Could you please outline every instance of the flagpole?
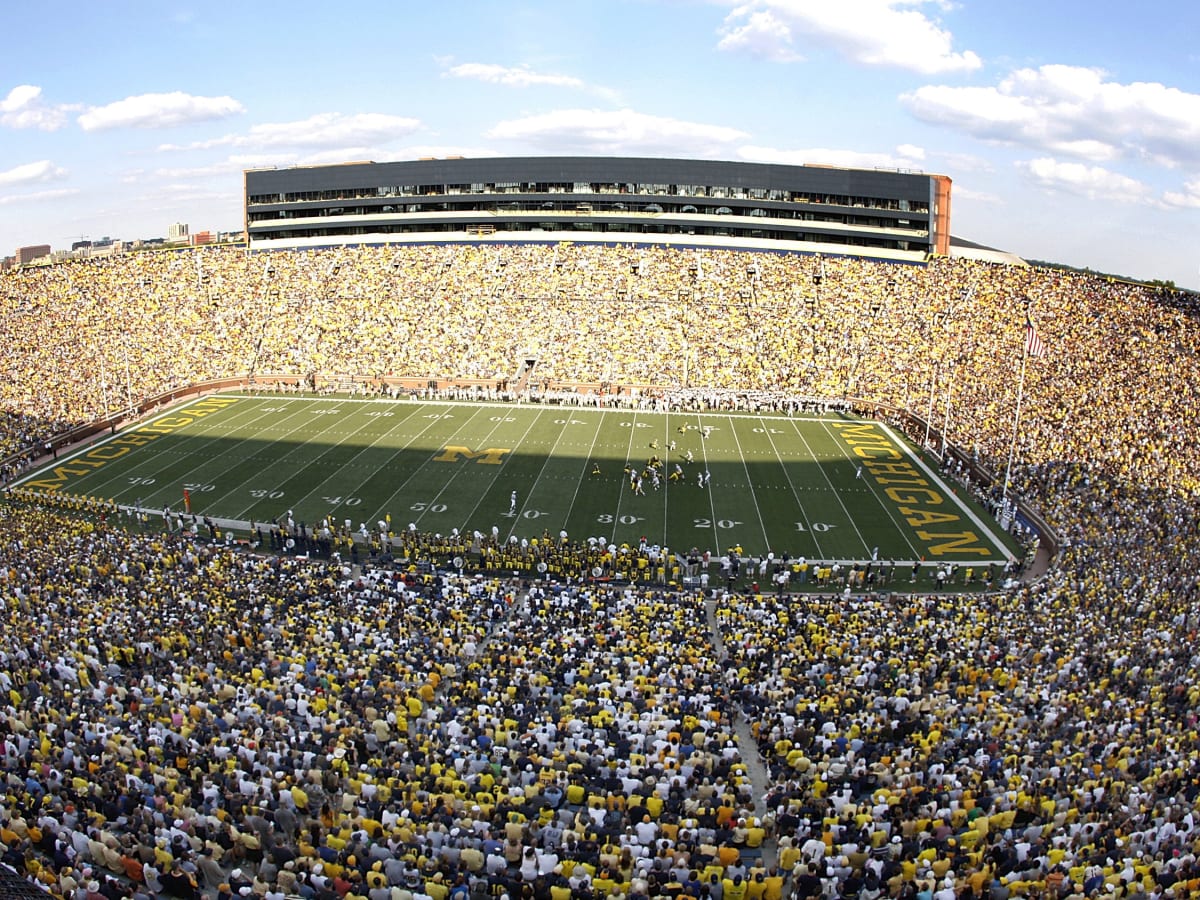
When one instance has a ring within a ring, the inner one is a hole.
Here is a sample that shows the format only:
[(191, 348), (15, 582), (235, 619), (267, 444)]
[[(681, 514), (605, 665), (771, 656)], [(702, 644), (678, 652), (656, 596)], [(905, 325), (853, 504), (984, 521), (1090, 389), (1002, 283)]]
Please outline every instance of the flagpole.
[[(1019, 426), (1023, 400), (1023, 394), (1029, 350), (1029, 340), (1027, 335), (1022, 344), (1022, 356), (1017, 399), (1012, 431), (1009, 455), (1006, 468), (1002, 494), (1002, 506), (1007, 507), (1008, 496), (1011, 480), (1011, 473), (1018, 437)], [(1027, 327), (1030, 320), (1028, 311), (1030, 301), (1026, 297), (1025, 302)]]

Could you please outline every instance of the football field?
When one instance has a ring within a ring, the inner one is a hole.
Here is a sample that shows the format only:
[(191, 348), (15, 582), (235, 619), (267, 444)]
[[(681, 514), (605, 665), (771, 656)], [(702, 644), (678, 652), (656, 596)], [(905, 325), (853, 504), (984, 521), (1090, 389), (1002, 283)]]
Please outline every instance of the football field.
[(1013, 557), (1013, 542), (883, 423), (834, 415), (793, 416), (726, 413), (666, 413), (567, 406), (471, 403), (278, 395), (217, 394), (194, 400), (108, 436), (23, 477), (18, 484), (28, 489), (102, 498), (150, 510), (183, 510), (186, 490), (193, 514), (233, 521), (234, 528), (277, 521), (291, 510), (296, 522), (351, 521), (353, 529), (387, 520), (394, 530), (496, 534), (503, 539), (567, 535), (578, 541), (593, 537), (620, 545), (642, 541), (674, 549), (723, 552), (738, 546), (746, 556), (774, 554), (833, 561), (885, 559), (978, 565), (1003, 564)]

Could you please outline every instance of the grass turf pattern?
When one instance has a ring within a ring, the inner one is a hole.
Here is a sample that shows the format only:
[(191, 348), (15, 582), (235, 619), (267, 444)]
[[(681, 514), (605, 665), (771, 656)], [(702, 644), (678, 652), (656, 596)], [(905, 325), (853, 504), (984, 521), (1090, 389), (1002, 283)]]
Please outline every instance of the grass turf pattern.
[[(26, 488), (113, 499), (123, 505), (181, 510), (186, 489), (193, 514), (242, 522), (271, 523), (292, 510), (295, 520), (313, 525), (328, 517), (356, 528), (390, 519), (392, 531), (413, 527), (425, 533), (478, 532), (504, 539), (567, 535), (576, 540), (594, 537), (619, 545), (646, 542), (682, 551), (694, 548), (718, 555), (738, 546), (744, 556), (787, 553), (813, 560), (919, 560), (970, 565), (1002, 564), (1012, 557), (1013, 542), (953, 484), (946, 483), (901, 437), (882, 423), (845, 417), (663, 412), (550, 405), (495, 404), (276, 395), (219, 394), (186, 403), (55, 461), (19, 481)], [(657, 488), (649, 460), (659, 459)]]

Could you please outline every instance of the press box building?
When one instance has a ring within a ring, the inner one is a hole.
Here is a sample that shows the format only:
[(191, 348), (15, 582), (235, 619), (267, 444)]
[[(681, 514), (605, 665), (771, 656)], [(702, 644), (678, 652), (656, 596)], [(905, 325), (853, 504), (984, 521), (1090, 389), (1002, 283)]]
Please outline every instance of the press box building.
[(951, 180), (946, 176), (904, 171), (682, 159), (581, 157), (448, 158), (382, 163), (368, 162), (248, 170), (244, 173), (245, 229), (250, 248), (263, 249), (398, 242), (621, 242), (866, 255), (884, 259), (911, 260), (949, 253)]

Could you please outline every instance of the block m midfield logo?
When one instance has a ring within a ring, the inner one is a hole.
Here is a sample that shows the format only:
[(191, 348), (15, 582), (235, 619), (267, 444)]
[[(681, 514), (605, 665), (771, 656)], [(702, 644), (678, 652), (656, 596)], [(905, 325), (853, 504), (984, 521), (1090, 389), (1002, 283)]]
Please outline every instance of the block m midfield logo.
[(469, 448), (464, 446), (448, 445), (432, 458), (435, 462), (457, 462), (461, 460), (473, 461), (479, 464), (498, 465), (503, 463), (505, 455), (511, 453), (511, 448), (490, 448), (480, 451), (473, 451)]

